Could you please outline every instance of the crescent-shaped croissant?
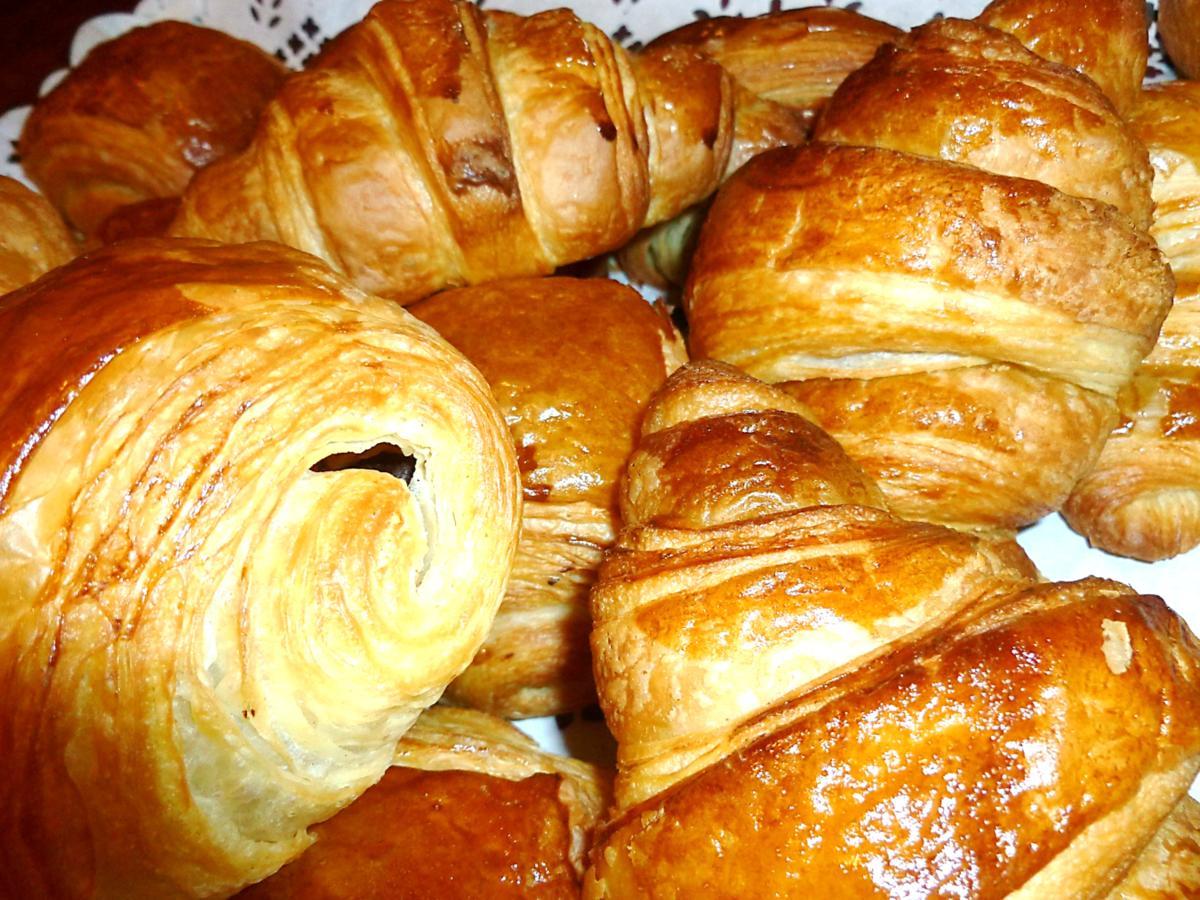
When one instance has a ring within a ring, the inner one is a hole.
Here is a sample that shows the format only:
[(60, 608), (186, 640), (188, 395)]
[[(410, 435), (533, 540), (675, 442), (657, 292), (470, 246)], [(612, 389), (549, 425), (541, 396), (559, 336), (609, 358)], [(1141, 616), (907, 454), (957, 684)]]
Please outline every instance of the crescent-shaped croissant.
[(126, 205), (179, 196), (196, 170), (249, 144), (260, 111), (284, 79), (286, 70), (278, 61), (254, 45), (215, 30), (177, 21), (163, 21), (133, 30), (100, 44), (51, 91), (35, 104), (23, 128), (18, 147), (23, 169), (71, 224), (89, 239), (95, 236), (109, 215)]
[(516, 446), (524, 496), (522, 536), (504, 601), (487, 639), (471, 666), (448, 687), (447, 698), (509, 718), (551, 715), (576, 710), (595, 700), (588, 640), (591, 626), (587, 598), (604, 553), (615, 538), (617, 481), (634, 444), (643, 407), (672, 371), (684, 362), (683, 342), (664, 311), (651, 306), (631, 289), (610, 280), (559, 278), (515, 279), (441, 292), (411, 308), (478, 367), (493, 389)]
[[(595, 28), (563, 9), (528, 17), (480, 10), (463, 0), (385, 0), (331, 44), (305, 72), (291, 76), (263, 114), (256, 137), (245, 153), (211, 166), (192, 181), (173, 232), (228, 241), (272, 239), (319, 255), (364, 288), (408, 303), (444, 287), (548, 272), (622, 245), (642, 227), (671, 217), (714, 191), (733, 153), (737, 87), (720, 66), (686, 47), (630, 56)], [(753, 97), (753, 110), (745, 117), (751, 143), (799, 140), (805, 131), (794, 113), (781, 107), (763, 122), (768, 101)]]
[(714, 363), (692, 364), (675, 374), (648, 410), (642, 440), (627, 473), (628, 520), (642, 523), (623, 531), (594, 591), (595, 649), (599, 697), (619, 743), (617, 807), (598, 837), (585, 897), (767, 897), (818, 889), (831, 897), (956, 895), (984, 897), (1103, 896), (1125, 876), (1143, 852), (1171, 855), (1153, 840), (1200, 768), (1200, 644), (1165, 604), (1108, 581), (1043, 584), (1016, 545), (904, 520), (881, 510), (869, 479), (782, 393)]
[(0, 302), (0, 345), (11, 370), (0, 391), (0, 764), (0, 894), (16, 897), (154, 897), (226, 895), (269, 874), (308, 846), (307, 826), (327, 818), (375, 782), (391, 762), (396, 741), (477, 652), (502, 596), (519, 530), (518, 472), (506, 428), (483, 378), (451, 347), (393, 303), (364, 295), (311, 257), (271, 245), (220, 246), (202, 242), (145, 241), (98, 250)]
[(1076, 486), (1062, 512), (1070, 525), (1097, 546), (1109, 552), (1151, 561), (1173, 556), (1200, 544), (1200, 378), (1195, 373), (1200, 361), (1200, 133), (1200, 83), (1180, 81), (1147, 89), (1131, 120), (1150, 149), (1154, 167), (1155, 222), (1150, 230), (1167, 256), (1178, 282), (1174, 305), (1163, 324), (1159, 340), (1135, 377), (1130, 389), (1121, 395), (1121, 418), (1094, 467)]
[(914, 518), (982, 529), (1015, 529), (1062, 505), (1075, 481), (1092, 466), (1117, 414), (1116, 398), (1152, 345), (1169, 305), (1174, 281), (1152, 239), (1109, 205), (1072, 197), (1040, 183), (884, 149), (814, 144), (804, 148), (770, 151), (751, 161), (723, 187), (704, 226), (685, 297), (692, 355), (726, 360), (769, 382), (795, 381), (788, 389), (812, 409), (818, 421), (874, 476), (898, 513)]

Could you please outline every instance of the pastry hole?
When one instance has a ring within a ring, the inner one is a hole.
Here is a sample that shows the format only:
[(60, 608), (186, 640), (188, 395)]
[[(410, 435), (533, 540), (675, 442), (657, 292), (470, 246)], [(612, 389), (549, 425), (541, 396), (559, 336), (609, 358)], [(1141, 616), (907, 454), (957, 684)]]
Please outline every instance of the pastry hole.
[(415, 472), (416, 459), (394, 444), (380, 443), (360, 452), (352, 452), (332, 454), (313, 464), (309, 470), (316, 472), (339, 471), (350, 469), (359, 469), (383, 472), (391, 475), (409, 484)]

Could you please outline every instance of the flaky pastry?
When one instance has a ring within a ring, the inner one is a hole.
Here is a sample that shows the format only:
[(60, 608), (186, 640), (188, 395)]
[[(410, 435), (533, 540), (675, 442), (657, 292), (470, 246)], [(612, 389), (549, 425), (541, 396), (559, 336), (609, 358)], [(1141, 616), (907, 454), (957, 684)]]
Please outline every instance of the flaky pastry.
[(0, 895), (18, 897), (151, 898), (226, 895), (273, 872), (312, 842), (306, 827), (331, 816), (377, 780), (391, 762), (396, 741), (475, 655), (501, 600), (517, 538), (520, 482), (508, 432), (483, 379), (452, 347), (393, 303), (360, 293), (314, 258), (272, 245), (218, 246), (206, 242), (144, 241), (98, 250), (0, 301), (0, 344), (11, 369), (0, 392), (0, 769)]

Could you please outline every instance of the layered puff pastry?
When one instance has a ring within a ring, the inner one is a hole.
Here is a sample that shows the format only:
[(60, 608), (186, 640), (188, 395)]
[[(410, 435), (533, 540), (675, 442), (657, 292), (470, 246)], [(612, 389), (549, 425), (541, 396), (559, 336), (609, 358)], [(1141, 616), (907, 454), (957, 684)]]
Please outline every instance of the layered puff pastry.
[(1117, 417), (1117, 396), (1153, 344), (1174, 292), (1171, 274), (1152, 240), (1112, 206), (1072, 197), (1037, 182), (882, 149), (815, 144), (759, 155), (724, 186), (704, 226), (685, 295), (693, 356), (724, 359), (767, 381), (783, 382), (814, 410), (816, 418), (877, 481), (898, 513), (914, 518), (985, 530), (1013, 530), (1061, 506), (1076, 480), (1090, 469)]
[(1200, 236), (1200, 83), (1180, 81), (1148, 88), (1131, 121), (1150, 150), (1155, 169), (1154, 196), (1156, 207), (1152, 232), (1174, 270), (1177, 286), (1174, 304), (1163, 325), (1160, 339), (1120, 399), (1121, 417), (1093, 469), (1076, 486), (1062, 512), (1070, 525), (1104, 551), (1152, 561), (1183, 553), (1200, 543)]
[[(558, 266), (617, 248), (643, 227), (669, 218), (712, 193), (735, 155), (735, 131), (756, 148), (800, 139), (804, 131), (793, 112), (740, 90), (722, 67), (688, 47), (630, 56), (595, 28), (563, 9), (528, 17), (480, 10), (466, 0), (385, 0), (328, 46), (305, 72), (292, 75), (265, 111), (255, 138), (246, 152), (209, 167), (190, 184), (172, 232), (231, 241), (271, 239), (315, 253), (364, 288), (408, 303), (445, 287), (550, 272)], [(751, 108), (734, 115), (738, 98), (749, 100)]]
[(13, 179), (0, 176), (0, 296), (27, 284), (48, 271), (73, 259), (79, 249), (61, 218), (45, 198)]
[(1041, 181), (1071, 195), (1103, 201), (1121, 210), (1143, 229), (1150, 225), (1152, 174), (1146, 149), (1098, 86), (1087, 77), (1034, 54), (1009, 35), (976, 22), (948, 19), (932, 22), (883, 47), (870, 62), (844, 80), (825, 107), (812, 135), (817, 140), (863, 146), (875, 146), (972, 165), (987, 171)]
[(884, 511), (869, 479), (802, 415), (793, 399), (724, 366), (692, 363), (673, 376), (647, 412), (642, 441), (630, 462), (626, 500), (635, 509), (593, 592), (598, 690), (619, 743), (617, 807), (597, 839), (584, 897), (748, 897), (796, 895), (816, 889), (829, 896), (1101, 897), (1119, 885), (1145, 853), (1151, 856), (1137, 876), (1143, 886), (1151, 868), (1171, 890), (1194, 876), (1197, 854), (1180, 845), (1196, 813), (1183, 799), (1200, 763), (1200, 644), (1162, 601), (1097, 578), (1063, 585), (1042, 583), (1017, 545), (899, 518)]
[(578, 709), (595, 699), (588, 639), (591, 625), (587, 598), (605, 549), (612, 544), (617, 526), (617, 481), (635, 442), (643, 406), (685, 358), (682, 340), (663, 311), (646, 303), (631, 289), (605, 279), (516, 279), (444, 292), (411, 307), (415, 315), (434, 327), (477, 366), (491, 385), (511, 431), (520, 467), (524, 498), (522, 536), (504, 602), (487, 639), (471, 666), (448, 688), (448, 698), (510, 718), (549, 715)]
[(11, 369), (0, 391), (0, 769), (0, 895), (18, 897), (120, 897), (222, 896), (271, 874), (312, 842), (306, 827), (328, 818), (379, 779), (391, 762), (396, 742), (478, 651), (504, 592), (519, 528), (519, 475), (507, 430), (486, 383), (456, 350), (393, 303), (360, 293), (314, 258), (272, 245), (219, 246), (205, 242), (132, 241), (94, 252), (0, 301), (0, 345)]
[(99, 45), (50, 92), (34, 105), (18, 144), (23, 169), (73, 227), (92, 240), (108, 216), (121, 207), (158, 198), (178, 197), (196, 170), (225, 155), (242, 149), (250, 141), (260, 110), (282, 82), (286, 71), (279, 62), (252, 44), (214, 30), (176, 21), (162, 21), (129, 32)]
[(365, 900), (384, 897), (422, 899), (475, 897), (578, 898), (591, 834), (609, 799), (609, 776), (592, 765), (542, 752), (532, 740), (503, 721), (477, 711), (437, 705), (424, 713), (397, 746), (393, 765), (376, 785), (331, 819), (313, 828), (316, 841), (301, 857), (270, 878), (238, 894), (242, 900)]

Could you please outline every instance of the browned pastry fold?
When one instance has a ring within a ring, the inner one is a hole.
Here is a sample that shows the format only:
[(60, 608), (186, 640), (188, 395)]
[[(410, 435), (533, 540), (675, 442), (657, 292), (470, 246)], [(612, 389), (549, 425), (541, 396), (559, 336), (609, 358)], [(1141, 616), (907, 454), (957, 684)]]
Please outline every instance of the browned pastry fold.
[(130, 31), (95, 48), (57, 87), (36, 103), (22, 131), (19, 147), (23, 169), (74, 227), (90, 239), (111, 212), (124, 205), (180, 194), (196, 170), (225, 155), (243, 149), (252, 136), (259, 112), (284, 79), (285, 67), (254, 45), (214, 30), (176, 21), (164, 21)]
[(1178, 282), (1174, 304), (1163, 325), (1159, 341), (1136, 375), (1132, 387), (1121, 396), (1121, 419), (1094, 467), (1075, 488), (1063, 511), (1068, 522), (1094, 545), (1109, 552), (1151, 561), (1176, 555), (1200, 545), (1200, 337), (1200, 83), (1176, 82), (1147, 89), (1131, 120), (1150, 150), (1154, 168), (1155, 220), (1151, 230), (1169, 260)]
[[(601, 832), (584, 885), (584, 897), (770, 897), (815, 890), (830, 896), (1100, 897), (1116, 886), (1143, 852), (1171, 856), (1180, 817), (1163, 829), (1200, 766), (1200, 644), (1163, 602), (1101, 579), (1042, 585), (1020, 549), (939, 527), (904, 521), (859, 500), (872, 487), (827, 437), (794, 412), (793, 401), (726, 368), (695, 363), (675, 374), (651, 406), (645, 435), (628, 471), (631, 484), (653, 472), (662, 493), (715, 498), (711, 512), (666, 526), (647, 524), (623, 531), (594, 593), (598, 690), (619, 743), (618, 806)], [(741, 483), (739, 460), (755, 457), (771, 480)], [(773, 497), (741, 516), (732, 495)]]
[(1160, 0), (1158, 7), (1158, 32), (1165, 52), (1181, 74), (1193, 79), (1200, 78), (1200, 4), (1193, 0)]
[(876, 146), (973, 165), (994, 173), (1038, 180), (1074, 196), (1099, 200), (1116, 206), (1142, 228), (1149, 227), (1151, 212), (1151, 170), (1145, 149), (1095, 83), (1073, 71), (1040, 58), (1007, 34), (974, 22), (946, 18), (926, 25), (882, 47), (872, 60), (840, 84), (813, 130), (814, 139), (863, 146)]
[[(264, 114), (248, 151), (210, 167), (189, 186), (174, 231), (228, 241), (273, 239), (319, 255), (364, 288), (407, 302), (448, 286), (548, 273), (555, 267), (617, 248), (644, 226), (669, 218), (713, 192), (725, 170), (735, 144), (734, 83), (721, 67), (689, 48), (668, 48), (632, 58), (595, 28), (563, 9), (528, 17), (483, 11), (463, 0), (384, 0), (361, 22), (332, 42), (306, 71), (291, 76)], [(779, 106), (780, 134), (796, 116)], [(764, 128), (758, 113), (748, 120)]]
[[(1094, 80), (1123, 114), (1128, 114), (1137, 102), (1146, 72), (1149, 53), (1147, 7), (1143, 0), (993, 0), (976, 19), (983, 23), (1011, 34), (1038, 55), (1076, 70)], [(1159, 0), (1160, 21), (1163, 9), (1173, 4), (1176, 0)]]
[(268, 879), (237, 895), (248, 900), (366, 900), (379, 897), (406, 898), (516, 897), (579, 898), (585, 851), (608, 796), (607, 778), (593, 766), (540, 751), (532, 740), (502, 721), (477, 711), (436, 706), (425, 712), (397, 747), (394, 765), (379, 782), (343, 811), (313, 829), (317, 841), (298, 859)]
[(1170, 302), (1173, 280), (1152, 240), (1109, 205), (1066, 195), (1040, 183), (886, 150), (813, 144), (759, 155), (723, 187), (704, 226), (685, 297), (693, 356), (724, 359), (769, 382), (798, 381), (790, 389), (879, 484), (897, 513), (913, 518), (981, 529), (1015, 529), (1059, 507), (1079, 477), (1091, 467), (1117, 416), (1116, 397), (1151, 347)]
[(0, 177), (0, 296), (27, 284), (48, 271), (71, 260), (79, 249), (59, 215), (43, 197), (11, 178)]
[(312, 257), (273, 245), (224, 246), (192, 241), (131, 241), (91, 253), (0, 301), (0, 350), (10, 365), (0, 398), (0, 770), (0, 897), (130, 898), (224, 896), (273, 872), (312, 842), (306, 827), (328, 818), (376, 781), (391, 762), (397, 740), (475, 655), (503, 595), (519, 526), (519, 474), (506, 427), (484, 380), (457, 351), (394, 303), (361, 293)]
[(515, 279), (444, 292), (412, 307), (413, 314), (432, 325), (477, 366), (492, 386), (516, 446), (524, 493), (523, 532), (505, 599), (486, 642), (472, 664), (447, 690), (450, 699), (511, 718), (555, 714), (577, 709), (595, 699), (588, 639), (591, 625), (587, 598), (605, 549), (612, 543), (617, 525), (616, 483), (635, 441), (643, 406), (684, 358), (682, 341), (665, 314), (628, 288), (604, 279)]

